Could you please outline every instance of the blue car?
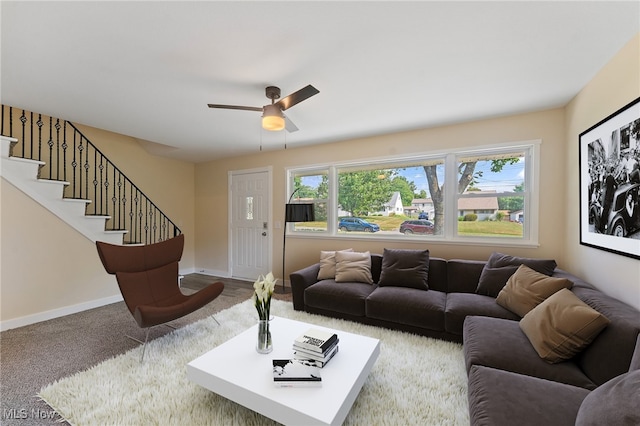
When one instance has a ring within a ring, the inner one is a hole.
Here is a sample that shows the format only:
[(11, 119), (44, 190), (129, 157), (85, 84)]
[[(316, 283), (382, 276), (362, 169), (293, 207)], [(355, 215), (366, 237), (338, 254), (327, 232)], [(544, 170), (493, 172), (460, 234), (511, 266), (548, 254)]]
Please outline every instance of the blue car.
[(340, 230), (344, 232), (349, 231), (377, 232), (380, 230), (379, 225), (365, 221), (363, 219), (352, 217), (341, 218), (338, 226)]

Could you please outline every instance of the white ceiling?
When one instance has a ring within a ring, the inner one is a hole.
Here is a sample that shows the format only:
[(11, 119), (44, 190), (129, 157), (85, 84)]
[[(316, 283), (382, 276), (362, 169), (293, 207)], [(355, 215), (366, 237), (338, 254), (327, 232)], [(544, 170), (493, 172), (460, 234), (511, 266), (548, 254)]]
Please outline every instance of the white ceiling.
[[(1, 1), (1, 103), (160, 143), (144, 145), (154, 152), (194, 162), (266, 150), (338, 141), (358, 137), (428, 127), (562, 106), (572, 99), (640, 28), (640, 1), (612, 2), (426, 2), (244, 2), (13, 2)], [(207, 103), (261, 106), (270, 103), (263, 91), (268, 84), (281, 87), (283, 97), (311, 83), (321, 93), (289, 109), (286, 114), (301, 129), (294, 133), (261, 131), (259, 112), (209, 109)]]

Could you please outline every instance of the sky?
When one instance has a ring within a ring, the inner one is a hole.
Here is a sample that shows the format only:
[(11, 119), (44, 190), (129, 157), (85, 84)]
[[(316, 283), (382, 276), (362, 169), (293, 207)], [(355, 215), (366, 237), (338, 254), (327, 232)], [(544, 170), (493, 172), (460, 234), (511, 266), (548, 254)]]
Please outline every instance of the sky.
[[(494, 190), (498, 192), (504, 192), (513, 191), (514, 187), (524, 182), (524, 161), (512, 165), (506, 164), (500, 173), (493, 173), (490, 169), (491, 161), (479, 161), (476, 166), (476, 171), (482, 171), (482, 177), (478, 178), (475, 186), (484, 191)], [(413, 181), (417, 188), (417, 191), (424, 190), (429, 194), (427, 180), (423, 167), (409, 167), (402, 169), (398, 169), (399, 174), (405, 177), (409, 182)], [(302, 184), (317, 187), (321, 180), (320, 176), (302, 177)], [(444, 167), (439, 167), (438, 174), (438, 179), (441, 186), (444, 182), (443, 174)]]
[[(515, 186), (524, 182), (524, 161), (513, 165), (505, 165), (503, 169), (500, 173), (493, 173), (490, 169), (491, 162), (487, 161), (480, 161), (476, 166), (476, 171), (482, 171), (482, 177), (477, 179), (477, 183), (475, 186), (485, 191), (492, 190), (499, 192), (512, 191)], [(412, 167), (400, 171), (400, 175), (405, 176), (409, 182), (413, 181), (419, 191), (424, 189), (429, 194), (426, 176), (422, 167)], [(438, 179), (441, 186), (444, 181), (442, 172), (438, 172)]]

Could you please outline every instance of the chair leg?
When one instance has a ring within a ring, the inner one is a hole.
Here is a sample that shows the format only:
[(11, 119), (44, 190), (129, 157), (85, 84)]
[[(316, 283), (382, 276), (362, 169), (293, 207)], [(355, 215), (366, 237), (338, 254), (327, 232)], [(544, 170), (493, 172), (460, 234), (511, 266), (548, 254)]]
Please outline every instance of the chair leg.
[[(151, 327), (146, 328), (146, 329), (144, 342), (134, 337), (127, 335), (125, 336), (130, 339), (135, 341), (143, 345), (142, 355), (141, 356), (140, 360), (141, 364), (143, 362), (149, 335), (150, 329), (153, 327)], [(173, 325), (168, 323), (161, 324), (175, 330), (177, 329), (177, 327)], [(221, 325), (213, 315), (211, 316), (218, 325)]]
[(146, 329), (145, 337), (145, 341), (143, 346), (140, 362), (141, 363), (143, 362), (147, 344), (148, 340), (149, 333), (151, 328), (150, 327)]
[(130, 339), (135, 341), (143, 345), (142, 355), (141, 356), (140, 362), (142, 363), (145, 355), (146, 347), (148, 340), (149, 334), (151, 327), (147, 328), (146, 327), (145, 338), (144, 342), (134, 337), (127, 335), (125, 336)]

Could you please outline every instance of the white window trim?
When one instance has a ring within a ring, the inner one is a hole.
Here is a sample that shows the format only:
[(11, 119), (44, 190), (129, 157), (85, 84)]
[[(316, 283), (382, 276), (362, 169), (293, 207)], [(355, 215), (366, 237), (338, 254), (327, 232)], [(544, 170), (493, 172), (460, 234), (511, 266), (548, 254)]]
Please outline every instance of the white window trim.
[[(409, 155), (386, 157), (379, 157), (350, 161), (341, 161), (323, 165), (318, 164), (301, 167), (285, 168), (287, 193), (291, 193), (293, 186), (293, 177), (296, 172), (327, 171), (329, 184), (327, 206), (327, 232), (287, 231), (287, 237), (298, 238), (347, 239), (352, 240), (412, 242), (426, 242), (435, 244), (516, 247), (538, 247), (539, 222), (540, 174), (540, 155), (541, 139), (495, 144), (455, 150), (443, 151), (420, 152)], [(526, 156), (525, 181), (528, 185), (525, 194), (525, 221), (522, 238), (514, 239), (503, 237), (470, 237), (457, 235), (457, 224), (451, 212), (457, 212), (457, 191), (446, 190), (444, 196), (446, 217), (443, 236), (414, 237), (408, 238), (404, 236), (367, 234), (363, 235), (343, 235), (337, 233), (337, 216), (338, 170), (345, 168), (369, 167), (378, 165), (386, 167), (393, 166), (389, 163), (415, 162), (416, 158), (421, 160), (430, 159), (444, 159), (445, 169), (445, 182), (457, 182), (456, 158), (465, 155), (474, 155), (518, 149), (525, 150)]]

